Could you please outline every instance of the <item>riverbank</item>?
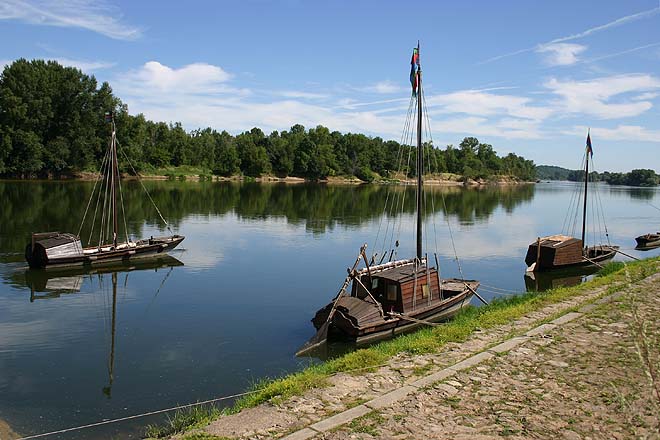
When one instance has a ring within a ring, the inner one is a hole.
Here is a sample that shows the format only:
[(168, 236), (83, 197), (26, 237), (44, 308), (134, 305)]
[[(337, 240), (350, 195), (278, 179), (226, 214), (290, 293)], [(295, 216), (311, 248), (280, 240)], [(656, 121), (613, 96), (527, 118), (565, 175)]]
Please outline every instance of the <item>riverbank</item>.
[[(323, 179), (309, 179), (291, 176), (281, 177), (273, 175), (266, 175), (255, 177), (241, 175), (225, 176), (214, 175), (204, 170), (191, 169), (187, 168), (161, 170), (154, 173), (140, 173), (140, 178), (144, 180), (161, 180), (198, 181), (212, 181), (278, 183), (296, 184), (305, 183), (319, 183), (341, 185), (357, 185), (370, 183), (379, 184), (395, 184), (416, 185), (416, 179), (412, 179), (405, 176), (396, 176), (396, 178), (385, 178), (377, 177), (369, 183), (354, 176), (330, 176)], [(493, 176), (487, 179), (466, 179), (461, 175), (449, 173), (442, 173), (433, 175), (425, 176), (424, 185), (435, 186), (479, 186), (498, 185), (503, 186), (535, 183), (536, 182), (524, 181), (508, 176)], [(91, 181), (99, 179), (98, 173), (92, 172), (79, 172), (55, 177), (27, 179), (15, 179), (18, 180), (70, 180)], [(126, 180), (137, 179), (135, 175), (122, 174), (122, 179)]]
[(307, 369), (302, 372), (257, 387), (257, 391), (235, 404), (235, 414), (222, 416), (210, 423), (201, 416), (195, 430), (174, 438), (276, 438), (286, 436), (290, 438), (487, 438), (504, 435), (543, 437), (565, 431), (567, 438), (621, 438), (658, 435), (657, 412), (660, 401), (658, 378), (660, 332), (655, 318), (660, 310), (660, 266), (658, 258), (629, 264), (616, 271), (579, 286), (544, 293), (519, 295), (478, 309), (470, 309), (448, 324), (408, 335)]
[(4, 421), (0, 418), (0, 439), (5, 440), (17, 439), (21, 437), (17, 434), (17, 433), (13, 431), (9, 425)]

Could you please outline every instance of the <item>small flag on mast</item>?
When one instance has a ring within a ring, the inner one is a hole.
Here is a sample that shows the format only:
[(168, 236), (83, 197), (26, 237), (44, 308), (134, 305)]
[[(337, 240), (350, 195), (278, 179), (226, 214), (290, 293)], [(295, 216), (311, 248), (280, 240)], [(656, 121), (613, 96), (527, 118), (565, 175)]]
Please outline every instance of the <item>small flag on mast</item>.
[(413, 52), (411, 60), (410, 82), (411, 82), (413, 96), (417, 96), (418, 81), (418, 77), (417, 73), (420, 67), (419, 62), (419, 47), (413, 49)]
[(590, 137), (590, 133), (588, 132), (587, 138), (586, 140), (587, 154), (590, 154), (590, 157), (593, 157), (593, 150)]

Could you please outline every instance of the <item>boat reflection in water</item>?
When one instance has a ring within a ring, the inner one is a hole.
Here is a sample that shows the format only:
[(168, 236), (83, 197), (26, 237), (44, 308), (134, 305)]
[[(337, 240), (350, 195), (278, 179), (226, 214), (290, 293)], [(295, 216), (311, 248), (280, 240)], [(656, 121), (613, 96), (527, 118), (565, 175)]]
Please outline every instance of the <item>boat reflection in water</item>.
[[(85, 277), (97, 277), (104, 294), (111, 295), (111, 305), (108, 314), (110, 325), (110, 346), (107, 366), (108, 370), (108, 384), (102, 387), (102, 392), (109, 400), (112, 396), (112, 387), (114, 379), (117, 310), (117, 287), (119, 274), (125, 273), (126, 279), (123, 284), (127, 282), (129, 272), (140, 270), (157, 270), (161, 268), (170, 268), (156, 290), (157, 295), (174, 267), (182, 266), (183, 262), (169, 255), (165, 254), (154, 259), (132, 260), (110, 266), (87, 268), (80, 268), (77, 273), (72, 274), (71, 268), (63, 272), (56, 270), (41, 270), (29, 269), (25, 271), (25, 281), (30, 289), (30, 303), (38, 299), (51, 299), (60, 297), (60, 294), (79, 293)], [(106, 290), (104, 280), (109, 276), (111, 280), (111, 291)]]
[[(82, 267), (74, 269), (69, 268), (64, 271), (53, 269), (29, 269), (24, 272), (25, 279), (24, 284), (30, 288), (30, 300), (56, 298), (63, 294), (76, 293), (80, 291), (83, 280), (87, 276), (107, 274), (111, 273), (115, 275), (120, 272), (129, 272), (137, 270), (146, 270), (182, 266), (184, 263), (167, 253), (157, 258), (130, 260), (106, 266), (96, 267)], [(18, 279), (18, 284), (23, 284)]]
[(540, 292), (562, 287), (569, 287), (578, 285), (588, 280), (588, 278), (600, 270), (598, 266), (589, 266), (591, 267), (575, 268), (570, 270), (566, 270), (547, 272), (525, 272), (524, 279), (527, 292)]

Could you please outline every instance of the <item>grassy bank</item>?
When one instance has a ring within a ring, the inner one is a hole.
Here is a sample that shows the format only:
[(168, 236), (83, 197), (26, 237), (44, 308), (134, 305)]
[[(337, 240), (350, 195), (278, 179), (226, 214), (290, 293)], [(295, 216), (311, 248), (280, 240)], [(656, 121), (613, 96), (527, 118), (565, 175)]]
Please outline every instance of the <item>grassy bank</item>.
[(151, 437), (163, 437), (194, 427), (203, 426), (223, 413), (234, 413), (269, 401), (276, 404), (296, 395), (300, 395), (309, 389), (326, 386), (331, 375), (341, 372), (352, 372), (356, 374), (371, 370), (385, 363), (399, 353), (420, 354), (437, 352), (450, 342), (458, 343), (466, 341), (476, 330), (484, 331), (510, 322), (549, 305), (563, 301), (601, 287), (605, 287), (604, 296), (624, 289), (629, 283), (638, 281), (660, 270), (660, 257), (627, 264), (613, 263), (607, 266), (591, 281), (574, 287), (562, 288), (540, 293), (526, 293), (493, 301), (490, 305), (478, 308), (474, 307), (467, 308), (451, 321), (444, 325), (425, 329), (384, 342), (365, 349), (360, 349), (340, 357), (321, 364), (311, 366), (299, 372), (281, 378), (264, 380), (254, 385), (251, 393), (236, 401), (233, 407), (221, 411), (215, 408), (197, 409), (175, 414), (167, 425), (156, 427), (150, 426), (145, 434)]

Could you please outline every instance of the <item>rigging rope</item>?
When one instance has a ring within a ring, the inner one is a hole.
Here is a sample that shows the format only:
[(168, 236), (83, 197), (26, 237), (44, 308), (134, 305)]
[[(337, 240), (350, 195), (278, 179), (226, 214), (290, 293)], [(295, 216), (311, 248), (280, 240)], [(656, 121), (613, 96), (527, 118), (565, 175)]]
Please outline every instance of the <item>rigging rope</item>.
[(104, 198), (102, 208), (101, 227), (100, 225), (99, 240), (98, 247), (100, 248), (104, 240), (105, 225), (106, 219), (106, 213), (109, 209), (107, 208), (109, 202), (108, 199), (108, 193), (110, 185), (109, 182), (109, 174), (110, 173), (106, 172), (105, 181), (105, 185)]
[[(119, 177), (118, 180), (118, 184), (120, 197), (120, 201), (122, 213), (123, 221), (125, 229), (125, 233), (126, 241), (127, 245), (130, 242), (128, 234), (128, 230), (125, 212), (123, 194), (121, 183), (121, 179)], [(119, 170), (117, 170), (117, 174), (119, 174)]]
[[(400, 193), (395, 187), (388, 187), (386, 201), (383, 211), (383, 215), (380, 220), (379, 224), (379, 228), (376, 241), (374, 244), (374, 257), (377, 253), (378, 245), (378, 237), (383, 221), (385, 221), (385, 215), (387, 212), (387, 216), (395, 219), (392, 225), (392, 230), (393, 232), (396, 225), (396, 214), (395, 203), (398, 208), (399, 195)], [(408, 111), (401, 136), (396, 160), (397, 166), (395, 172), (395, 176), (401, 172), (403, 157), (403, 146), (404, 138), (408, 130), (408, 127), (410, 123), (412, 103), (413, 99), (411, 95)], [(381, 249), (381, 253), (384, 256), (387, 251), (387, 240), (389, 233), (390, 225), (390, 221), (387, 221), (385, 232), (383, 236), (383, 241)], [(390, 244), (389, 248), (393, 248), (394, 234), (392, 231), (392, 236), (390, 240)], [(392, 201), (390, 207), (388, 210), (388, 200)], [(390, 193), (394, 194), (391, 200)]]
[[(95, 192), (98, 182), (101, 180), (102, 174), (99, 174), (95, 180), (93, 188), (89, 198), (87, 204), (82, 220), (80, 224), (79, 230), (77, 235), (80, 236), (84, 222), (86, 218), (87, 213), (91, 204), (91, 201)], [(105, 154), (102, 160), (100, 172), (102, 171), (107, 155), (107, 153)]]
[[(98, 180), (102, 182), (99, 186), (97, 198), (94, 212), (94, 216), (92, 220), (87, 243), (88, 247), (92, 245), (92, 238), (94, 230), (95, 221), (98, 211), (100, 201), (101, 197), (101, 193), (103, 189), (103, 179)], [(104, 163), (107, 167), (107, 159), (109, 156), (109, 152), (106, 152), (106, 157), (105, 155), (102, 162), (102, 166), (100, 170), (101, 178), (105, 179)], [(90, 201), (93, 196), (93, 192), (90, 197)]]
[(173, 233), (168, 223), (163, 216), (154, 201), (149, 192), (142, 181), (139, 174), (135, 169), (132, 163), (122, 148), (121, 152), (124, 157), (127, 161), (131, 167), (131, 168), (137, 177), (143, 189), (146, 193), (161, 219), (171, 233)]
[[(428, 116), (428, 111), (424, 112), (426, 119), (428, 133), (428, 137), (431, 143), (431, 148), (433, 147), (434, 143), (430, 126), (430, 120)], [(437, 232), (436, 223), (437, 222), (433, 221), (434, 241), (434, 250), (437, 256), (438, 245), (437, 240)], [(435, 193), (431, 197), (431, 203), (432, 215), (435, 215), (436, 211), (435, 206)], [(437, 155), (434, 154), (433, 157), (434, 163), (436, 170), (439, 170), (437, 159)], [(424, 108), (427, 109), (425, 95), (424, 93), (423, 100)], [(439, 279), (440, 277), (440, 268), (438, 262), (437, 266), (438, 274)], [(443, 211), (443, 216), (447, 215), (447, 213)], [(442, 193), (442, 190), (439, 191)]]

